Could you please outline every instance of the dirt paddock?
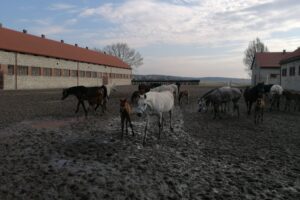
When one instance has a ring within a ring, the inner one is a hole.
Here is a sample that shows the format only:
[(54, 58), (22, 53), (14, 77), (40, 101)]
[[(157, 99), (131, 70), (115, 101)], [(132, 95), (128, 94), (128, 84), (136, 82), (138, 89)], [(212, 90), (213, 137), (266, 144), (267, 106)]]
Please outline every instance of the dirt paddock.
[(132, 86), (121, 86), (111, 97), (108, 107), (108, 112), (102, 115), (100, 111), (90, 112), (88, 118), (84, 117), (83, 109), (75, 115), (76, 99), (72, 96), (61, 102), (61, 90), (17, 91), (0, 91), (0, 199), (188, 199), (300, 199), (300, 112), (288, 112), (282, 111), (266, 112), (264, 124), (254, 125), (253, 116), (247, 118), (244, 100), (240, 101), (241, 116), (239, 120), (235, 115), (225, 114), (221, 120), (213, 120), (213, 113), (197, 113), (197, 98), (209, 89), (195, 86), (183, 87), (190, 90), (191, 96), (189, 105), (176, 106), (173, 120), (174, 132), (170, 132), (166, 124), (161, 140), (157, 139), (158, 128), (155, 116), (151, 122), (146, 146), (142, 146), (142, 135), (144, 128), (144, 119), (134, 116), (133, 120), (136, 136), (127, 135), (122, 142), (120, 135), (119, 98), (129, 97), (136, 87)]

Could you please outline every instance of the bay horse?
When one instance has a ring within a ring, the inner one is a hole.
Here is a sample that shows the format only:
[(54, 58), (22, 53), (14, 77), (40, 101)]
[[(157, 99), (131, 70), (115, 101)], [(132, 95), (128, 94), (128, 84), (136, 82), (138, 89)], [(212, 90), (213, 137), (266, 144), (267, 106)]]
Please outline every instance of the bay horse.
[(75, 112), (76, 114), (79, 110), (79, 106), (82, 105), (83, 108), (85, 113), (85, 116), (87, 116), (88, 112), (86, 108), (85, 109), (84, 101), (88, 101), (89, 105), (92, 106), (97, 105), (95, 109), (96, 110), (99, 106), (100, 104), (102, 107), (103, 102), (104, 90), (100, 87), (91, 87), (79, 86), (75, 86), (65, 89), (63, 89), (62, 96), (62, 100), (66, 99), (69, 95), (74, 95), (77, 99), (78, 100), (77, 107)]
[(124, 123), (126, 127), (126, 134), (128, 134), (128, 122), (131, 128), (132, 133), (133, 137), (135, 135), (134, 132), (133, 127), (130, 116), (132, 114), (132, 110), (131, 106), (127, 100), (128, 99), (120, 99), (120, 110), (121, 124), (121, 128), (122, 134), (121, 138), (123, 139), (124, 131)]
[(247, 109), (247, 114), (250, 115), (251, 113), (252, 104), (256, 101), (258, 97), (262, 97), (262, 96), (264, 93), (264, 83), (262, 82), (263, 83), (259, 83), (255, 86), (251, 88), (252, 87), (246, 87), (246, 88), (243, 95), (246, 103)]
[(263, 96), (262, 97), (258, 97), (255, 104), (254, 115), (254, 123), (256, 124), (260, 122), (263, 122), (264, 111), (265, 107), (265, 102)]
[(187, 101), (187, 104), (189, 104), (189, 91), (187, 90), (182, 90), (184, 91), (180, 91), (178, 97), (178, 101), (180, 106), (181, 105), (181, 101), (183, 97), (185, 97)]
[(283, 95), (285, 98), (285, 104), (284, 109), (286, 110), (290, 110), (291, 105), (294, 104), (294, 111), (296, 111), (298, 106), (298, 111), (300, 111), (300, 93), (295, 91), (289, 90), (285, 90), (283, 91)]
[(159, 120), (158, 123), (159, 129), (159, 133), (158, 138), (160, 139), (161, 132), (163, 128), (163, 113), (167, 112), (169, 113), (170, 121), (170, 130), (173, 131), (172, 122), (172, 114), (174, 106), (174, 97), (173, 93), (169, 91), (155, 92), (150, 91), (150, 92), (144, 94), (139, 96), (137, 107), (136, 106), (135, 111), (139, 117), (146, 115), (146, 122), (143, 140), (143, 144), (145, 145), (146, 141), (148, 124), (149, 124), (150, 115), (154, 115), (158, 116)]

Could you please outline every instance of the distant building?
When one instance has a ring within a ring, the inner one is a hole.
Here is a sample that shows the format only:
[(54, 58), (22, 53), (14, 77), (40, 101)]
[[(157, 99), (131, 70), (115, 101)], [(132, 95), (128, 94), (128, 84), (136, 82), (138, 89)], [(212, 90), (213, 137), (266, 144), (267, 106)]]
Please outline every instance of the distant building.
[(291, 53), (284, 56), (280, 62), (281, 66), (281, 84), (284, 89), (287, 89), (300, 91), (300, 46), (298, 49)]
[(0, 89), (14, 90), (15, 89), (32, 89), (61, 88), (79, 85), (90, 86), (98, 86), (104, 84), (128, 85), (131, 84), (132, 74), (132, 70), (128, 65), (118, 58), (113, 56), (80, 47), (76, 44), (74, 45), (66, 44), (62, 39), (60, 42), (44, 38), (46, 35), (41, 35), (40, 37), (28, 34), (26, 30), (19, 32), (4, 28), (0, 25)]
[(290, 54), (290, 53), (289, 53), (285, 51), (281, 52), (268, 52), (256, 53), (253, 61), (251, 66), (252, 74), (252, 85), (255, 85), (260, 82), (263, 82), (267, 84), (280, 84), (280, 62), (283, 57)]

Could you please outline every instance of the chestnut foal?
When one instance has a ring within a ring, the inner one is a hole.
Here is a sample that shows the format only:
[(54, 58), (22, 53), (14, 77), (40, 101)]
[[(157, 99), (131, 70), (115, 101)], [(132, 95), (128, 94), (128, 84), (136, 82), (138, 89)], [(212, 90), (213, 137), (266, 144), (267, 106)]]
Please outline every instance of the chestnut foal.
[(135, 135), (134, 132), (130, 116), (132, 112), (132, 110), (131, 106), (127, 100), (128, 99), (120, 99), (120, 114), (121, 120), (122, 138), (123, 140), (124, 128), (124, 122), (126, 126), (126, 134), (128, 134), (128, 121), (131, 128), (133, 137)]
[(259, 123), (259, 121), (263, 122), (263, 118), (265, 106), (265, 102), (263, 96), (262, 97), (258, 97), (255, 104), (254, 122), (255, 124)]

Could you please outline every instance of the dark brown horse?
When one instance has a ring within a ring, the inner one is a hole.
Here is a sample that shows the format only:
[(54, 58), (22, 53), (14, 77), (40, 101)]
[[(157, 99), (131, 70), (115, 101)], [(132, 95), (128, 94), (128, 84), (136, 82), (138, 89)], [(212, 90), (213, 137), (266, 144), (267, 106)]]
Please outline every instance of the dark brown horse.
[(121, 124), (122, 136), (121, 136), (123, 139), (124, 131), (124, 123), (126, 127), (126, 134), (128, 134), (128, 122), (131, 128), (133, 137), (135, 135), (134, 132), (133, 127), (130, 116), (132, 112), (132, 109), (127, 99), (120, 99), (120, 110)]
[(291, 107), (294, 103), (294, 111), (300, 111), (300, 93), (295, 91), (289, 90), (284, 90), (282, 95), (285, 97), (285, 104), (284, 109), (286, 110), (290, 110)]
[(78, 100), (77, 107), (75, 112), (76, 114), (79, 110), (79, 106), (82, 105), (83, 108), (85, 113), (85, 116), (87, 116), (88, 112), (86, 108), (85, 109), (84, 101), (88, 101), (89, 105), (92, 106), (96, 105), (95, 111), (99, 106), (99, 105), (103, 106), (104, 96), (104, 92), (103, 88), (99, 87), (91, 87), (79, 86), (75, 86), (65, 89), (63, 89), (62, 96), (62, 100), (66, 99), (69, 95), (74, 95)]
[(246, 101), (247, 111), (248, 115), (252, 114), (251, 113), (252, 104), (256, 101), (258, 97), (262, 97), (264, 93), (264, 83), (258, 83), (257, 85), (251, 88), (249, 87), (246, 88), (243, 95), (244, 95), (245, 103)]

